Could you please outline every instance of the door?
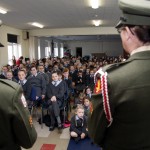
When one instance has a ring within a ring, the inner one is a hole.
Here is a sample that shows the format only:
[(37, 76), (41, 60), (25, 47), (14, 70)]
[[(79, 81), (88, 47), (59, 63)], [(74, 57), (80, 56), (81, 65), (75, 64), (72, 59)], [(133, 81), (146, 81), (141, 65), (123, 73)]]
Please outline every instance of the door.
[(81, 58), (82, 56), (82, 47), (76, 47), (76, 57), (80, 56)]

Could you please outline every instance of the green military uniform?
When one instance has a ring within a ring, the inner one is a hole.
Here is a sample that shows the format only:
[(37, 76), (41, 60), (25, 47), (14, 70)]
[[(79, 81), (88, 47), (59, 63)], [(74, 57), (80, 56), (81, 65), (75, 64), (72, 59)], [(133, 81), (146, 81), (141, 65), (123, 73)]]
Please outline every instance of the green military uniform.
[(36, 140), (37, 136), (37, 134), (33, 125), (32, 119), (30, 115), (28, 110), (26, 101), (22, 93), (22, 89), (19, 85), (12, 81), (4, 80), (1, 79), (0, 82), (0, 150), (19, 150), (22, 148), (20, 147), (28, 148), (32, 147), (32, 146)]
[(138, 150), (142, 150), (145, 145), (150, 149), (150, 65), (150, 51), (146, 52), (141, 52), (137, 53), (130, 57), (130, 59), (126, 62), (110, 66), (106, 70), (108, 74), (108, 78), (109, 94), (111, 111), (113, 118), (112, 124), (108, 128), (108, 122), (105, 115), (103, 107), (103, 103), (101, 94), (97, 95), (93, 95), (93, 103), (97, 103), (96, 105), (94, 104), (94, 109), (90, 118), (89, 119), (89, 131), (90, 135), (94, 140), (94, 141), (105, 149), (110, 150), (132, 150), (139, 148)]
[[(92, 97), (93, 107), (93, 111), (89, 117), (88, 127), (89, 133), (94, 142), (103, 148), (103, 150), (150, 150), (150, 45), (141, 47), (133, 53), (127, 61), (120, 63), (107, 66), (103, 68), (103, 72), (107, 72), (107, 88), (106, 93), (94, 95)], [(133, 9), (136, 14), (138, 10), (132, 8), (132, 1), (126, 0), (120, 0), (120, 5), (123, 10), (124, 14), (124, 19), (121, 18), (121, 20), (117, 26), (118, 28), (122, 25), (138, 25), (140, 19), (136, 22), (136, 18), (134, 23), (130, 20), (135, 20), (130, 15)], [(138, 4), (139, 13), (136, 17), (138, 18), (138, 15), (141, 14), (140, 18), (145, 14), (139, 8), (148, 3), (150, 8), (150, 2), (141, 0), (139, 2), (144, 2), (139, 4), (138, 1), (133, 1)], [(143, 25), (147, 25), (146, 19), (144, 24), (144, 18), (142, 23)], [(107, 93), (109, 101), (105, 103), (105, 99), (107, 99)], [(146, 15), (147, 8), (145, 12)], [(110, 114), (108, 113), (110, 109)], [(148, 24), (150, 25), (150, 21)]]

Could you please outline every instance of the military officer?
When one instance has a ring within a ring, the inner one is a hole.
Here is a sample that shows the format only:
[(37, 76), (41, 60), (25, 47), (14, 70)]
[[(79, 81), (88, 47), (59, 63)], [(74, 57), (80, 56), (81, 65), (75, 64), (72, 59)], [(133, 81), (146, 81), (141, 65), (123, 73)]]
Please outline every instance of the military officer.
[(15, 83), (15, 82), (2, 79), (0, 79), (0, 127), (0, 150), (21, 150), (21, 147), (26, 148), (30, 148), (35, 143), (37, 136), (37, 134), (33, 125), (32, 119), (28, 111), (27, 105), (22, 89), (19, 84)]
[(122, 42), (123, 47), (128, 54), (129, 52), (130, 58), (124, 62), (107, 66), (98, 70), (96, 74), (100, 74), (101, 78), (101, 93), (92, 96), (93, 102), (93, 107), (89, 121), (88, 125), (89, 133), (94, 142), (105, 150), (150, 150), (150, 1), (144, 0), (134, 1), (136, 0), (119, 0), (119, 6), (123, 12), (123, 16), (120, 20), (116, 27), (121, 36)]

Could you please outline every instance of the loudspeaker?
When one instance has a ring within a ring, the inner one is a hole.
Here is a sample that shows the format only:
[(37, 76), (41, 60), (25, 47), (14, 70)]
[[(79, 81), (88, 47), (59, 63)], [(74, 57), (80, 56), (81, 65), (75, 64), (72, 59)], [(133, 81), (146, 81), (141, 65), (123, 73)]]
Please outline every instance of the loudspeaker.
[(23, 39), (25, 40), (29, 39), (29, 32), (25, 31), (23, 31)]

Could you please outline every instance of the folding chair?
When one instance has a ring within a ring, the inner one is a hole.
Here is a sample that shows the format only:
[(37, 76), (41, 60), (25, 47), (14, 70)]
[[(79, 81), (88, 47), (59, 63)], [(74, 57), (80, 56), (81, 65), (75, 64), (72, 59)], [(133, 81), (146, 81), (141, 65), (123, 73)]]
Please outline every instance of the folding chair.
[(65, 86), (66, 90), (65, 90), (63, 103), (62, 107), (60, 109), (63, 113), (63, 118), (62, 123), (63, 121), (62, 125), (63, 123), (63, 129), (65, 126), (66, 117), (67, 119), (68, 115), (67, 116), (69, 106), (68, 105), (69, 96), (67, 84), (65, 84)]
[(41, 128), (43, 128), (43, 116), (42, 112), (43, 114), (42, 110), (42, 106), (41, 101), (42, 101), (42, 97), (38, 97), (40, 98), (36, 99), (36, 88), (33, 86), (32, 85), (30, 98), (31, 104), (31, 106), (29, 106), (29, 110), (31, 114), (32, 117), (33, 115), (33, 111), (36, 110), (36, 116), (38, 119), (38, 107), (41, 111), (40, 115), (41, 119)]

